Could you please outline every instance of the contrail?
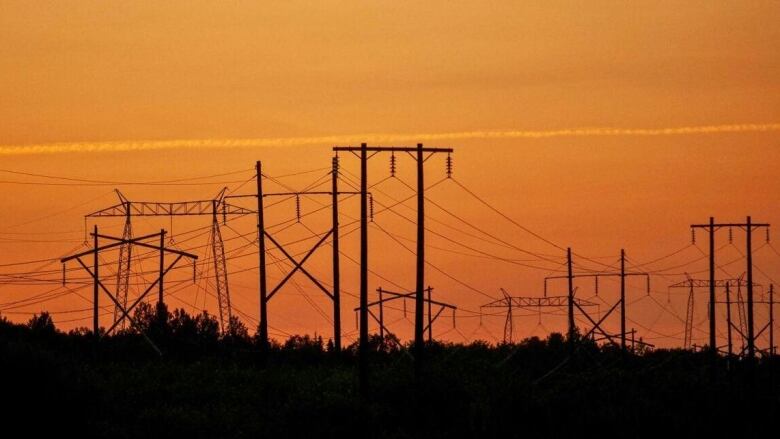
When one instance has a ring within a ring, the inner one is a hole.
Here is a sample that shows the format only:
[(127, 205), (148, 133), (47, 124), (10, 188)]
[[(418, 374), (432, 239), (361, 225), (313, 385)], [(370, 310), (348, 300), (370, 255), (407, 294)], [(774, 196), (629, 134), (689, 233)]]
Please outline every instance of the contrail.
[(376, 133), (307, 137), (252, 138), (222, 139), (188, 139), (145, 141), (88, 142), (56, 143), (21, 145), (0, 145), (0, 155), (16, 155), (79, 152), (111, 152), (179, 149), (202, 149), (268, 147), (284, 147), (323, 144), (340, 145), (366, 141), (375, 144), (412, 141), (416, 142), (467, 139), (538, 139), (560, 137), (619, 136), (659, 136), (780, 131), (780, 123), (767, 123), (765, 124), (738, 124), (659, 128), (612, 128), (604, 127), (549, 130), (488, 130), (438, 133), (416, 133), (402, 134)]

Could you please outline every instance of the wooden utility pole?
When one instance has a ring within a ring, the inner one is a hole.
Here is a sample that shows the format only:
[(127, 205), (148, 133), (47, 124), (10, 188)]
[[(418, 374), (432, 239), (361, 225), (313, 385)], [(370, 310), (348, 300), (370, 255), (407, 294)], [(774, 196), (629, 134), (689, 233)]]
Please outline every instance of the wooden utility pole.
[(339, 237), (338, 185), (339, 165), (339, 160), (338, 156), (334, 156), (332, 160), (332, 224), (333, 236), (332, 240), (333, 260), (332, 266), (333, 272), (333, 290), (332, 294), (333, 304), (334, 334), (334, 349), (336, 353), (341, 352), (341, 334), (340, 291), (340, 260)]
[[(340, 272), (339, 225), (338, 196), (343, 194), (356, 195), (360, 192), (338, 190), (338, 157), (333, 157), (331, 174), (332, 180), (332, 191), (301, 191), (268, 193), (263, 191), (262, 183), (261, 162), (256, 161), (257, 177), (257, 194), (226, 195), (224, 199), (241, 198), (257, 198), (257, 208), (259, 252), (259, 282), (260, 310), (259, 333), (261, 350), (266, 351), (269, 346), (267, 310), (268, 303), (273, 297), (291, 278), (295, 273), (299, 271), (309, 278), (317, 287), (333, 301), (334, 350), (339, 353), (342, 347), (341, 332), (340, 291)], [(322, 235), (301, 260), (297, 260), (265, 227), (264, 212), (264, 197), (294, 197), (296, 201), (296, 211), (300, 222), (300, 196), (329, 196), (332, 204), (332, 228)], [(332, 234), (333, 291), (329, 290), (310, 272), (303, 266), (316, 250), (322, 246)], [(266, 259), (267, 247), (266, 238), (281, 252), (293, 267), (279, 283), (269, 290), (268, 285)]]
[(367, 183), (368, 179), (367, 168), (368, 152), (366, 143), (362, 143), (360, 147), (361, 174), (360, 191), (360, 221), (361, 227), (360, 232), (361, 236), (360, 267), (360, 281), (359, 304), (360, 308), (359, 353), (359, 384), (361, 393), (365, 397), (369, 395), (368, 382), (368, 361), (367, 357), (368, 353), (368, 196)]
[(261, 161), (256, 161), (257, 211), (257, 220), (259, 255), (259, 298), (260, 302), (259, 317), (259, 326), (260, 348), (262, 354), (267, 354), (269, 347), (267, 311), (267, 285), (266, 262), (265, 228), (264, 215), (264, 200), (262, 184), (262, 166)]
[(569, 345), (573, 347), (575, 332), (574, 307), (574, 291), (573, 280), (572, 259), (571, 248), (567, 248), (567, 256), (568, 300), (568, 335)]
[(573, 282), (575, 278), (594, 278), (596, 294), (598, 294), (600, 277), (620, 277), (620, 299), (613, 305), (608, 314), (620, 306), (620, 341), (619, 345), (624, 352), (626, 349), (626, 338), (627, 334), (626, 325), (626, 304), (625, 300), (626, 292), (626, 278), (633, 276), (644, 276), (646, 279), (647, 293), (650, 294), (650, 280), (649, 273), (641, 272), (627, 272), (625, 269), (625, 250), (621, 248), (621, 254), (620, 258), (621, 266), (620, 271), (612, 272), (601, 272), (574, 274), (572, 264), (571, 249), (567, 248), (567, 261), (568, 273), (565, 275), (549, 276), (544, 279), (544, 294), (547, 298), (548, 286), (548, 281), (566, 279), (568, 282), (569, 293), (568, 298), (569, 338), (573, 339), (573, 334), (576, 329), (574, 325), (574, 312), (575, 308), (583, 312), (583, 316), (587, 319), (612, 342), (617, 346), (619, 343), (612, 341), (612, 336), (603, 331), (599, 322), (594, 321), (590, 315), (583, 310), (578, 301), (574, 300), (574, 287)]
[(165, 235), (165, 230), (161, 229), (160, 231), (159, 252), (159, 269), (158, 273), (159, 279), (158, 291), (157, 314), (158, 323), (162, 328), (167, 322), (167, 316), (165, 315), (164, 302), (164, 268), (165, 243), (164, 239)]
[(429, 286), (426, 291), (427, 291), (427, 308), (428, 322), (427, 326), (428, 332), (428, 341), (430, 344), (433, 340), (432, 325), (433, 321), (432, 312), (432, 288)]
[(710, 349), (717, 350), (715, 316), (714, 308), (715, 304), (714, 289), (715, 282), (714, 278), (715, 264), (714, 233), (719, 229), (724, 227), (731, 228), (739, 228), (745, 230), (746, 234), (747, 283), (747, 303), (748, 307), (747, 314), (747, 352), (750, 362), (755, 359), (754, 307), (753, 287), (752, 236), (754, 230), (761, 228), (769, 229), (770, 224), (757, 223), (753, 223), (751, 217), (748, 215), (745, 223), (715, 223), (714, 218), (711, 217), (708, 224), (696, 224), (690, 225), (694, 232), (698, 228), (705, 229), (709, 231), (710, 249), (710, 310), (709, 314), (710, 324)]
[(726, 301), (727, 311), (726, 315), (727, 319), (727, 341), (728, 355), (730, 358), (733, 354), (732, 324), (731, 313), (730, 283), (726, 282)]
[(709, 226), (709, 277), (710, 281), (709, 298), (709, 336), (710, 350), (713, 354), (717, 354), (716, 327), (715, 302), (716, 302), (715, 291), (715, 241), (714, 236), (715, 234), (714, 217), (710, 217)]
[(774, 338), (774, 322), (773, 311), (774, 305), (773, 292), (774, 294), (773, 284), (770, 284), (769, 295), (769, 352), (770, 356), (774, 356), (775, 351)]
[(755, 357), (755, 339), (754, 330), (753, 277), (752, 248), (752, 233), (753, 227), (751, 217), (748, 215), (745, 227), (746, 232), (747, 262), (747, 277), (748, 287), (747, 296), (748, 308), (747, 312), (748, 328), (748, 358), (752, 361)]
[(424, 267), (425, 259), (424, 191), (424, 168), (423, 145), (418, 142), (416, 151), (417, 171), (417, 243), (416, 266), (416, 280), (415, 321), (415, 338), (414, 342), (416, 363), (415, 364), (419, 374), (423, 359), (424, 343), (423, 322), (425, 293), (424, 289), (425, 285), (424, 280), (425, 271)]
[(362, 143), (359, 147), (353, 146), (337, 146), (333, 148), (334, 152), (345, 151), (359, 154), (361, 165), (361, 220), (360, 296), (359, 301), (360, 309), (359, 368), (360, 383), (363, 394), (367, 396), (368, 382), (367, 368), (368, 332), (368, 213), (368, 189), (367, 160), (378, 152), (407, 152), (417, 160), (417, 193), (418, 209), (417, 242), (415, 308), (415, 338), (414, 342), (415, 362), (415, 370), (419, 377), (423, 360), (424, 342), (424, 303), (425, 299), (424, 282), (424, 244), (424, 162), (432, 155), (440, 152), (453, 153), (452, 148), (437, 148), (423, 147), (422, 143), (414, 147), (392, 146), (388, 147), (372, 146)]
[[(162, 247), (143, 241), (159, 237), (160, 241), (164, 243), (165, 231), (161, 230), (160, 234), (153, 234), (129, 239), (125, 237), (120, 238), (111, 236), (98, 234), (97, 226), (95, 226), (93, 234), (94, 248), (77, 254), (61, 258), (60, 262), (65, 266), (68, 261), (76, 260), (79, 264), (93, 279), (93, 333), (96, 345), (102, 336), (108, 335), (126, 319), (130, 321), (134, 327), (140, 331), (142, 336), (148, 341), (158, 354), (162, 353), (146, 336), (144, 330), (130, 314), (134, 308), (146, 298), (154, 288), (158, 286), (158, 293), (163, 291), (160, 286), (164, 280), (164, 276), (184, 257), (197, 260), (196, 255), (169, 248)], [(123, 305), (99, 279), (99, 261), (98, 256), (100, 252), (119, 247), (125, 245), (135, 245), (154, 250), (171, 253), (178, 256), (159, 273), (159, 277), (150, 284), (129, 307)], [(101, 289), (120, 311), (120, 317), (101, 335), (99, 331), (99, 293)], [(88, 255), (93, 255), (93, 267), (91, 268), (81, 259)], [(98, 245), (98, 239), (114, 241), (108, 244)], [(162, 308), (161, 297), (158, 296), (158, 309)], [(63, 285), (67, 282), (63, 275)], [(195, 265), (193, 261), (193, 273)], [(67, 271), (63, 267), (63, 273)]]
[(98, 304), (99, 294), (99, 260), (98, 255), (99, 251), (98, 240), (98, 230), (97, 225), (94, 225), (93, 231), (94, 235), (93, 243), (94, 246), (93, 263), (93, 333), (96, 344), (99, 339), (99, 308)]
[(380, 338), (384, 341), (385, 334), (384, 317), (384, 305), (383, 290), (380, 286), (377, 291), (378, 291), (379, 321), (379, 326)]
[[(621, 348), (624, 353), (626, 350), (626, 318), (625, 295), (625, 280), (626, 276), (625, 269), (625, 250), (621, 248), (621, 252), (620, 291), (620, 307), (621, 341)], [(632, 341), (633, 339), (633, 331), (632, 333)], [(633, 347), (633, 340), (632, 342), (632, 349)]]

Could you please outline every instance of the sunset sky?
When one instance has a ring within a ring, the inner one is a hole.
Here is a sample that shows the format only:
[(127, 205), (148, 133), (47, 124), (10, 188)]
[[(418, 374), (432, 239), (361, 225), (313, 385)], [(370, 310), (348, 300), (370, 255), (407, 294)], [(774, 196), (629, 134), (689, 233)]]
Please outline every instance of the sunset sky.
[[(298, 190), (326, 175), (334, 144), (417, 144), (454, 148), (454, 180), (443, 181), (425, 195), (458, 218), (428, 203), (429, 232), (427, 283), (434, 287), (434, 298), (458, 305), (456, 329), (449, 316), (435, 326), (434, 334), (451, 341), (501, 338), (504, 317), (479, 314), (480, 305), (500, 297), (500, 287), (517, 296), (542, 296), (545, 276), (560, 274), (569, 245), (575, 251), (576, 271), (616, 268), (621, 247), (635, 265), (678, 253), (640, 269), (654, 272), (648, 297), (640, 280), (630, 281), (629, 327), (647, 340), (664, 346), (681, 345), (687, 291), (666, 288), (686, 276), (706, 278), (707, 237), (701, 232), (691, 247), (690, 224), (718, 220), (742, 223), (749, 214), (756, 221), (780, 225), (780, 178), (780, 3), (773, 1), (729, 2), (685, 1), (627, 2), (400, 2), (88, 1), (0, 1), (0, 314), (19, 322), (46, 308), (63, 329), (90, 325), (91, 285), (71, 293), (59, 287), (59, 262), (18, 263), (56, 258), (84, 249), (84, 215), (116, 203), (115, 186), (133, 201), (209, 200), (225, 185), (238, 194), (254, 194), (254, 162), (261, 159), (265, 173)], [(408, 290), (414, 287), (414, 255), (398, 244), (414, 249), (415, 226), (398, 216), (416, 217), (412, 199), (376, 216), (370, 232), (371, 269)], [(270, 303), (269, 318), (274, 338), (293, 333), (331, 334), (329, 301), (303, 277), (295, 277), (300, 288), (287, 287)], [(253, 218), (241, 218), (222, 228), (227, 250), (237, 257), (228, 262), (232, 298), (242, 320), (254, 329), (257, 317), (257, 257)], [(173, 227), (174, 242), (205, 257), (206, 235), (184, 241), (186, 231), (209, 225), (210, 217), (191, 219), (139, 219), (134, 225), (136, 235)], [(719, 279), (744, 273), (744, 232), (721, 230), (717, 235)], [(413, 160), (398, 156), (399, 179), (382, 181), (373, 190), (378, 209), (414, 194)], [(762, 231), (755, 236), (756, 281), (765, 285), (780, 277), (780, 254)], [(565, 317), (529, 312), (515, 321), (515, 339), (564, 329)], [(343, 258), (345, 338), (354, 341), (358, 266)], [(203, 278), (196, 286), (181, 287), (169, 300), (170, 306), (217, 311)], [(285, 243), (328, 229), (328, 212), (320, 212), (278, 234)], [(600, 303), (603, 313), (616, 299), (617, 283), (605, 280), (595, 297), (591, 280), (577, 281), (578, 296)], [(706, 342), (706, 290), (696, 292), (695, 342)], [(410, 337), (412, 316), (393, 309), (388, 320), (403, 339)], [(445, 176), (445, 155), (426, 161), (426, 180), (432, 185)], [(389, 176), (388, 154), (371, 159), (370, 185)], [(269, 224), (295, 218), (294, 202), (268, 208)], [(312, 259), (312, 271), (330, 283), (328, 247)], [(341, 154), (347, 181), (357, 182), (358, 159)], [(359, 259), (357, 231), (344, 237), (344, 255)], [(343, 224), (359, 215), (357, 199), (343, 201)], [(53, 282), (45, 285), (15, 285), (15, 276), (32, 276)], [(106, 233), (121, 234), (121, 219), (96, 222)], [(374, 274), (368, 288), (398, 288)], [(323, 200), (302, 199), (303, 212), (315, 210)], [(510, 218), (512, 223), (473, 198), (464, 187)], [(192, 271), (182, 270), (171, 278), (182, 286)], [(757, 325), (765, 325), (767, 309), (757, 309)], [(268, 269), (272, 284), (283, 276), (275, 269)], [(129, 184), (179, 180), (187, 184)], [(295, 252), (304, 252), (309, 241), (291, 246)], [(565, 294), (565, 283), (559, 283), (551, 294)], [(286, 190), (268, 179), (268, 191)], [(609, 318), (607, 327), (617, 332), (617, 319)], [(76, 283), (84, 272), (69, 272)]]

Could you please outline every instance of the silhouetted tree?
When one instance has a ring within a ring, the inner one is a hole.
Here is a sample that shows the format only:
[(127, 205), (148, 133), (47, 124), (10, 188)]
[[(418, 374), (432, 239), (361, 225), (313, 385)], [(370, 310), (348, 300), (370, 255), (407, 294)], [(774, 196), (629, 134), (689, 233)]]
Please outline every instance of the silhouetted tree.
[(49, 313), (43, 310), (40, 315), (34, 314), (32, 318), (28, 321), (27, 326), (29, 327), (33, 334), (46, 336), (56, 334), (56, 328), (54, 323)]
[(326, 351), (330, 353), (333, 352), (334, 352), (335, 348), (334, 340), (329, 338), (326, 345)]
[(68, 330), (68, 335), (74, 337), (85, 337), (91, 334), (92, 330), (86, 327), (82, 326), (70, 330), (69, 332)]
[(145, 302), (140, 302), (134, 309), (133, 316), (138, 325), (136, 329), (137, 331), (141, 331), (148, 332), (152, 325), (155, 317), (155, 311), (149, 303)]
[(199, 339), (203, 342), (210, 343), (216, 343), (219, 338), (219, 323), (214, 315), (210, 315), (205, 309), (202, 313), (195, 317), (195, 323)]
[(230, 317), (227, 330), (223, 337), (226, 342), (236, 344), (249, 344), (250, 340), (248, 329), (244, 324), (237, 316), (234, 315)]
[(301, 352), (306, 353), (313, 353), (320, 354), (324, 352), (324, 349), (322, 337), (312, 337), (308, 335), (292, 335), (285, 341), (282, 347), (284, 350)]
[(176, 340), (188, 343), (196, 343), (199, 337), (197, 323), (195, 319), (191, 316), (182, 308), (179, 308), (174, 310), (168, 323), (172, 335)]

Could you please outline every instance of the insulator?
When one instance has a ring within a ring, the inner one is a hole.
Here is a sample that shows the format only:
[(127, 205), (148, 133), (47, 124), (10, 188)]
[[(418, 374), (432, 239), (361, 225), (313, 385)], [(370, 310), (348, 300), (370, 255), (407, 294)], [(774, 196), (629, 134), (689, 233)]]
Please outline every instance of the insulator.
[(598, 296), (599, 294), (599, 277), (597, 276), (595, 276), (595, 295)]
[(394, 152), (392, 152), (390, 158), (390, 169), (391, 177), (395, 177), (396, 169), (396, 158)]
[(338, 175), (339, 169), (339, 160), (338, 155), (337, 155), (333, 157), (332, 162), (332, 169), (335, 174)]
[(197, 276), (196, 267), (196, 263), (194, 259), (193, 262), (193, 283), (196, 283)]
[(452, 159), (451, 154), (448, 153), (446, 160), (446, 168), (447, 178), (451, 178), (452, 177), (453, 167), (453, 163)]
[(374, 222), (374, 202), (373, 195), (371, 194), (369, 194), (370, 214), (370, 221), (373, 222)]
[(62, 264), (62, 285), (64, 286), (66, 283), (66, 269), (65, 264)]
[(453, 328), (456, 328), (456, 310), (457, 309), (453, 308), (452, 319), (453, 324)]
[(227, 214), (226, 215), (227, 208), (226, 204), (223, 200), (222, 205), (222, 211), (223, 221), (223, 225), (225, 225), (227, 221), (226, 222)]
[(733, 231), (732, 227), (729, 227), (729, 243), (732, 243), (733, 241)]
[(300, 196), (298, 195), (296, 195), (296, 210), (297, 222), (301, 223), (300, 222), (301, 218)]
[(766, 229), (766, 242), (769, 243), (770, 241), (770, 232), (768, 226)]
[(696, 245), (696, 238), (695, 229), (692, 228), (691, 231), (691, 240), (692, 244)]
[(648, 276), (646, 276), (646, 293), (649, 297), (651, 290), (650, 277)]
[(403, 300), (403, 313), (405, 319), (407, 317), (407, 313), (406, 300)]

